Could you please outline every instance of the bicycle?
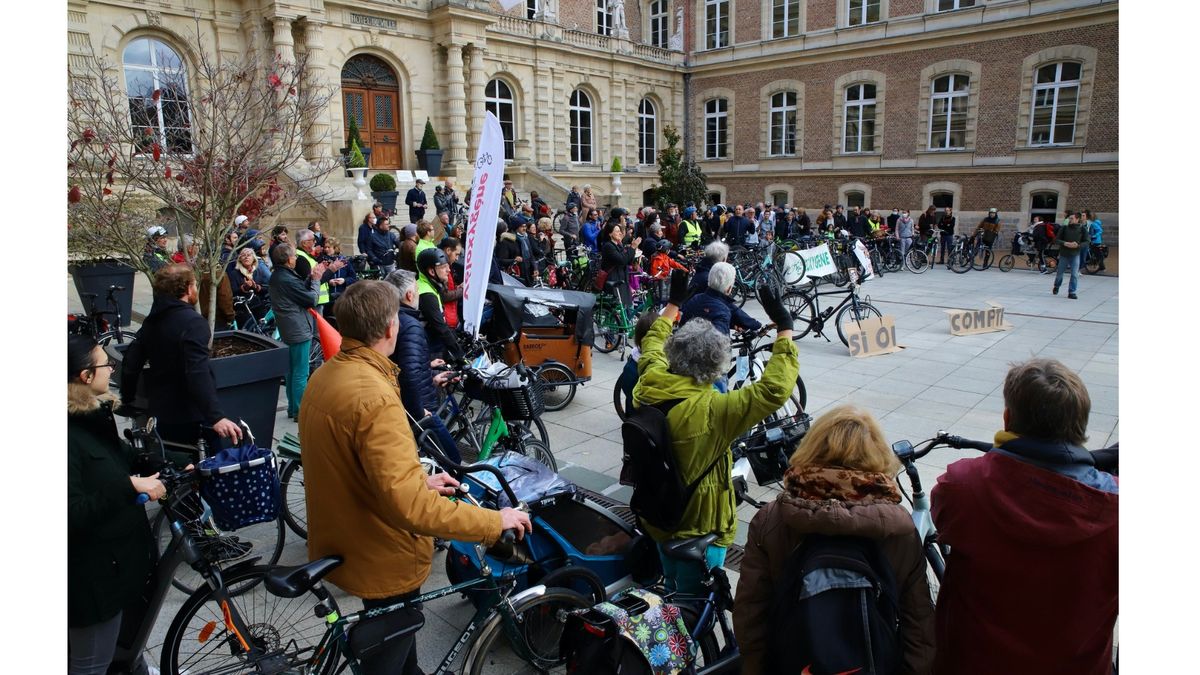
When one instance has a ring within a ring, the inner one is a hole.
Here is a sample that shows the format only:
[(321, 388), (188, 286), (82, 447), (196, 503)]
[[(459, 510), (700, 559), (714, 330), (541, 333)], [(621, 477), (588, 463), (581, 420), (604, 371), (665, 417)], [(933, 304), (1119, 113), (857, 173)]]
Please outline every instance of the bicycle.
[[(89, 303), (89, 310), (85, 313), (68, 314), (68, 334), (83, 335), (94, 339), (99, 345), (104, 346), (115, 340), (119, 344), (134, 340), (137, 335), (132, 331), (126, 332), (122, 326), (123, 320), (119, 304), (114, 297), (116, 292), (126, 290), (123, 286), (112, 285), (107, 289), (106, 302), (107, 310), (98, 310), (96, 305), (97, 293), (81, 293), (81, 300)], [(105, 317), (113, 317), (111, 321)]]
[[(780, 271), (783, 267), (783, 260), (776, 260), (777, 257), (782, 258), (787, 252), (779, 249), (774, 241), (758, 247), (749, 247), (731, 252), (729, 262), (734, 266), (736, 273), (731, 297), (735, 299), (739, 307), (744, 306), (748, 299), (755, 296), (759, 287), (765, 285), (779, 287), (783, 285), (782, 275)], [(800, 263), (802, 268), (803, 262), (801, 258)]]
[(1012, 270), (1019, 254), (1027, 269), (1046, 269), (1045, 264), (1042, 260), (1042, 254), (1034, 242), (1032, 236), (1026, 233), (1019, 233), (1016, 243), (1018, 254), (1008, 253), (1001, 257), (997, 264), (999, 270), (1006, 273)]
[(935, 232), (923, 240), (918, 234), (906, 256), (904, 262), (909, 271), (916, 274), (920, 274), (932, 268), (937, 257), (940, 247), (940, 236)]
[(971, 261), (972, 268), (978, 271), (983, 271), (987, 269), (992, 265), (993, 259), (993, 251), (991, 245), (984, 243), (982, 230), (977, 230), (975, 234), (970, 240), (969, 252)]
[(278, 340), (279, 336), (273, 311), (269, 306), (260, 318), (254, 311), (255, 301), (258, 296), (252, 292), (245, 295), (234, 297), (235, 318), (232, 324), (234, 330), (244, 330)]
[(653, 299), (646, 291), (631, 292), (633, 297), (632, 310), (628, 311), (615, 292), (605, 291), (598, 295), (593, 311), (594, 334), (593, 347), (601, 353), (609, 354), (620, 347), (620, 356), (623, 360), (633, 334), (636, 322), (634, 318), (652, 307)]
[[(286, 527), (282, 508), (279, 518), (239, 529), (236, 535), (222, 530), (214, 521), (208, 504), (195, 492), (180, 494), (169, 491), (169, 496), (159, 503), (164, 506), (169, 504), (171, 508), (163, 508), (152, 518), (151, 531), (160, 551), (166, 551), (175, 536), (175, 520), (179, 520), (193, 539), (197, 551), (213, 566), (233, 564), (252, 557), (256, 559), (265, 557), (269, 565), (277, 562), (282, 554)], [(127, 428), (123, 434), (137, 453), (158, 451), (160, 457), (167, 446), (197, 456), (197, 461), (206, 459), (208, 449), (207, 443), (202, 436), (194, 447), (162, 440), (154, 430), (153, 418), (148, 418), (143, 428)], [(178, 568), (171, 581), (174, 586), (185, 593), (191, 593), (205, 584), (204, 573), (192, 565)], [(133, 417), (143, 416), (143, 411), (126, 408), (119, 413)], [(253, 443), (253, 437), (247, 425), (239, 420), (245, 434)]]
[[(344, 561), (340, 556), (329, 556), (294, 567), (254, 567), (241, 570), (236, 578), (256, 582), (252, 588), (264, 591), (266, 613), (246, 613), (219, 587), (202, 589), (187, 599), (167, 631), (161, 664), (166, 672), (194, 675), (239, 672), (268, 673), (360, 673), (361, 654), (390, 640), (415, 634), (425, 622), (411, 611), (428, 601), (465, 592), (477, 593), (482, 602), (433, 673), (440, 675), (451, 671), (452, 665), (465, 650), (462, 672), (477, 675), (490, 665), (502, 636), (522, 660), (543, 672), (559, 664), (558, 643), (567, 612), (592, 606), (592, 598), (565, 587), (538, 585), (513, 595), (517, 579), (512, 575), (493, 576), (483, 545), (473, 545), (480, 571), (478, 577), (387, 606), (343, 615), (321, 580)], [(487, 471), (497, 476), (503, 490), (517, 503), (502, 475), (491, 465), (459, 467), (459, 474)], [(506, 530), (495, 548), (511, 550), (516, 533)], [(480, 502), (462, 488), (454, 498), (479, 506)], [(397, 618), (405, 625), (399, 629), (392, 622)]]
[[(873, 317), (882, 318), (882, 313), (870, 303), (869, 295), (865, 301), (858, 298), (858, 289), (860, 285), (857, 281), (851, 281), (847, 288), (827, 291), (819, 291), (819, 278), (809, 275), (813, 283), (806, 288), (788, 293), (783, 297), (784, 304), (789, 310), (795, 322), (793, 340), (798, 340), (811, 333), (832, 342), (824, 332), (825, 323), (833, 316), (838, 336), (845, 346), (849, 346), (848, 336), (849, 332), (857, 331), (857, 327), (863, 320)], [(845, 295), (837, 305), (822, 309), (819, 304), (822, 296)], [(850, 329), (846, 328), (853, 322), (856, 328)]]
[(970, 239), (962, 235), (954, 235), (952, 244), (950, 248), (947, 252), (946, 262), (947, 268), (956, 273), (961, 274), (972, 270), (974, 254), (969, 243)]

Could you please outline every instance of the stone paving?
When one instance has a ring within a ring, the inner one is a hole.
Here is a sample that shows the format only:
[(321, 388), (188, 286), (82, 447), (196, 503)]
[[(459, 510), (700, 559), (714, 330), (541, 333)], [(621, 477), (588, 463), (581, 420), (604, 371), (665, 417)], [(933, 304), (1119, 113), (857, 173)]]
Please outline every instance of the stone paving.
[[(1102, 447), (1119, 440), (1118, 369), (1118, 279), (1110, 276), (1081, 277), (1078, 301), (1050, 294), (1054, 276), (1018, 269), (1006, 274), (995, 269), (958, 275), (939, 267), (922, 274), (894, 273), (866, 283), (862, 291), (882, 312), (895, 318), (897, 340), (905, 349), (895, 353), (859, 359), (850, 357), (830, 325), (832, 342), (809, 336), (799, 342), (801, 369), (808, 393), (808, 411), (815, 416), (835, 405), (852, 402), (872, 412), (880, 421), (889, 440), (923, 440), (942, 430), (978, 440), (989, 440), (1002, 424), (1002, 380), (1010, 364), (1034, 356), (1055, 357), (1081, 374), (1092, 398), (1089, 447)], [(612, 389), (623, 364), (616, 354), (593, 354), (593, 380), (581, 387), (569, 408), (544, 415), (561, 473), (585, 487), (625, 501), (629, 490), (617, 484), (621, 454), (619, 422), (612, 405)], [(433, 670), (471, 616), (470, 605), (454, 595), (426, 604), (426, 624), (419, 638), (420, 663), (425, 670)], [(951, 336), (945, 309), (983, 309), (989, 300), (1004, 306), (1012, 330), (971, 336)], [(975, 453), (941, 448), (919, 463), (923, 482), (928, 490), (949, 462)], [(164, 631), (184, 597), (174, 590), (160, 616), (150, 652), (156, 661)], [(290, 532), (281, 563), (297, 563), (306, 560), (304, 543)], [(149, 310), (150, 296), (145, 280), (139, 277), (135, 286), (135, 318)], [(286, 418), (286, 399), (281, 388), (276, 438), (297, 427)], [(447, 585), (439, 552), (425, 589)], [(753, 507), (742, 506), (737, 543), (744, 542)], [(775, 489), (754, 486), (751, 493), (759, 499), (772, 497)], [(344, 612), (359, 607), (353, 598), (338, 596)], [(765, 322), (763, 311), (752, 301), (746, 310)], [(68, 304), (74, 312), (81, 306), (72, 287)]]

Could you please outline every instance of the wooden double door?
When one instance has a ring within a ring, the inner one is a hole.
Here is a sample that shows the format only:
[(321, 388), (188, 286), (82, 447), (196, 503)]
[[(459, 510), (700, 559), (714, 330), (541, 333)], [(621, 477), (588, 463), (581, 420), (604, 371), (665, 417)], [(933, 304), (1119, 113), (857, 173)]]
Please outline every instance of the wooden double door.
[(346, 118), (354, 116), (364, 143), (370, 147), (372, 152), (370, 163), (371, 169), (397, 169), (401, 167), (401, 154), (402, 140), (398, 102), (398, 91), (394, 90), (360, 88), (343, 86), (342, 91)]

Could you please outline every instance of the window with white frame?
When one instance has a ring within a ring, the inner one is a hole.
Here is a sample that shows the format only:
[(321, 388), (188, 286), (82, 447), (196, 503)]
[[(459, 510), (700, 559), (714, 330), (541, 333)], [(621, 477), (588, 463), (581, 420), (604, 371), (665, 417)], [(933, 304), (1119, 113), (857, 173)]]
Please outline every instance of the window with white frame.
[(652, 0), (649, 6), (649, 41), (652, 46), (665, 49), (668, 45), (669, 39), (669, 9), (667, 0)]
[(613, 14), (610, 5), (609, 0), (596, 0), (596, 29), (598, 34), (611, 37), (613, 24)]
[(970, 76), (959, 74), (952, 74), (935, 78), (932, 85), (929, 142), (929, 150), (961, 149), (966, 147), (967, 116), (970, 85)]
[(852, 26), (858, 26), (880, 21), (880, 14), (881, 0), (842, 0), (848, 2), (847, 25)]
[(1052, 145), (1071, 144), (1074, 140), (1076, 116), (1080, 89), (1081, 63), (1061, 62), (1042, 66), (1037, 69), (1034, 88), (1030, 145)]
[(769, 156), (787, 156), (796, 154), (797, 118), (797, 94), (793, 90), (775, 93), (770, 100)]
[(502, 131), (505, 159), (512, 160), (515, 156), (515, 102), (509, 85), (501, 79), (493, 79), (485, 86), (485, 109), (495, 115), (499, 122)]
[(848, 153), (871, 152), (875, 151), (876, 86), (872, 84), (855, 84), (846, 88), (844, 105), (843, 152)]
[(569, 103), (570, 133), (571, 161), (575, 163), (592, 163), (593, 114), (589, 96), (584, 91), (576, 89), (571, 95)]
[(727, 139), (728, 101), (722, 98), (708, 100), (705, 105), (705, 159), (725, 159), (727, 155)]
[(946, 11), (950, 11), (965, 8), (972, 7), (976, 4), (974, 0), (938, 0), (937, 10), (940, 12)]
[(800, 25), (800, 0), (773, 0), (772, 33), (772, 38), (783, 38), (797, 35), (801, 32)]
[(717, 49), (729, 46), (729, 0), (705, 0), (705, 43), (706, 49)]
[(536, 18), (538, 10), (539, 0), (526, 0), (526, 13), (527, 19), (532, 20)]
[(188, 101), (186, 70), (178, 53), (163, 41), (150, 37), (133, 39), (123, 51), (123, 65), (132, 129), (136, 139), (147, 139), (144, 150), (155, 142), (168, 153), (191, 153), (193, 149)]
[(657, 146), (656, 141), (657, 127), (656, 110), (652, 101), (648, 99), (642, 99), (638, 111), (638, 156), (640, 165), (652, 165), (656, 163)]
[(847, 208), (851, 208), (855, 207), (862, 208), (866, 207), (865, 194), (864, 192), (855, 190), (845, 192), (846, 204)]

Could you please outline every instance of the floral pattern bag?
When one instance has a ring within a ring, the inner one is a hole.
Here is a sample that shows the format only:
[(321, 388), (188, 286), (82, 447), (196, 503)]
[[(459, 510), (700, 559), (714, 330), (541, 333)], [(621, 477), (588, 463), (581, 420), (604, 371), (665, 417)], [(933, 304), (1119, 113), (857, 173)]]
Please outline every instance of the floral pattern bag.
[(633, 643), (646, 659), (654, 675), (676, 675), (690, 670), (693, 661), (694, 651), (691, 639), (678, 607), (663, 602), (660, 596), (648, 590), (634, 588), (616, 599), (597, 605), (594, 609), (610, 617), (619, 629), (621, 637)]

